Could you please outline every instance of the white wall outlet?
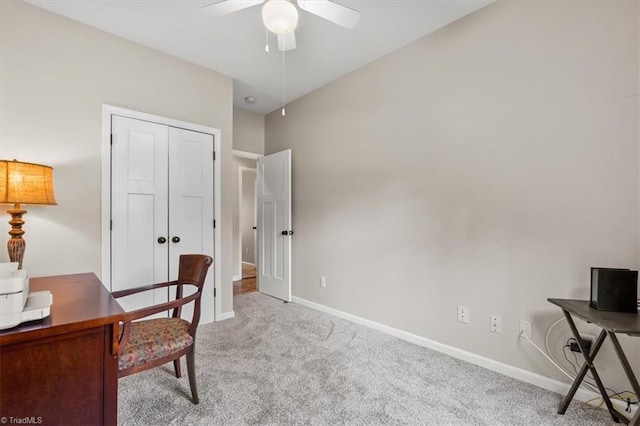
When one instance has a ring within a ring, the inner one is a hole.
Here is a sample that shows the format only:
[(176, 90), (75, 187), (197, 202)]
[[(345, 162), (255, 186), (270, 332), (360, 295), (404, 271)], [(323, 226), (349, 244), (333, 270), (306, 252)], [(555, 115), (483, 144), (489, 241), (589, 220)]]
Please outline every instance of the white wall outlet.
[(502, 333), (502, 324), (501, 317), (493, 315), (491, 315), (490, 318), (490, 331), (496, 333)]
[(530, 339), (532, 339), (532, 326), (531, 322), (523, 320), (521, 320), (519, 329), (520, 331), (519, 337), (523, 339), (525, 338), (525, 336)]
[(326, 288), (326, 277), (324, 276), (320, 276), (320, 287), (325, 288)]
[(457, 309), (457, 321), (463, 323), (468, 324), (469, 322), (469, 308), (464, 306), (458, 306)]

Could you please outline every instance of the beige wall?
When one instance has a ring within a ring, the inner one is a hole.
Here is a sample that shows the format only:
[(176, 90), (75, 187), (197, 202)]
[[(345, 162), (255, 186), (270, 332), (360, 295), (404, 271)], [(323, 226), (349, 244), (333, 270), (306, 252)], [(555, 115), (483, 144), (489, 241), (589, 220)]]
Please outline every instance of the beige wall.
[[(103, 103), (222, 129), (222, 217), (218, 218), (223, 242), (223, 252), (216, 254), (216, 267), (222, 268), (222, 312), (232, 311), (231, 267), (232, 80), (220, 74), (136, 44), (21, 2), (4, 2), (0, 2), (0, 121), (0, 157), (47, 164), (54, 167), (55, 188), (58, 207), (29, 207), (25, 225), (27, 246), (24, 266), (32, 276), (86, 272), (101, 273), (101, 108)], [(8, 224), (2, 219), (0, 235), (6, 235)], [(0, 258), (6, 261), (6, 252), (2, 249)]]
[[(588, 298), (590, 266), (639, 267), (638, 72), (638, 1), (498, 2), (310, 94), (287, 106), (286, 118), (275, 112), (266, 118), (266, 154), (293, 148), (293, 295), (540, 374), (564, 380), (532, 347), (518, 338), (520, 319), (532, 321), (535, 342), (542, 344), (547, 329), (562, 314), (545, 300), (549, 297)], [(617, 389), (629, 388), (608, 345), (598, 360), (608, 384)], [(570, 335), (566, 324), (559, 325), (551, 337), (555, 357), (562, 358), (560, 347)], [(640, 373), (640, 339), (623, 339), (633, 366)], [(502, 316), (503, 334), (489, 333), (489, 314)], [(456, 305), (470, 307), (470, 324), (456, 322)], [(319, 287), (319, 275), (327, 276), (326, 289)]]
[(234, 108), (233, 111), (233, 149), (236, 150), (260, 154), (264, 154), (265, 133), (265, 116), (255, 112)]

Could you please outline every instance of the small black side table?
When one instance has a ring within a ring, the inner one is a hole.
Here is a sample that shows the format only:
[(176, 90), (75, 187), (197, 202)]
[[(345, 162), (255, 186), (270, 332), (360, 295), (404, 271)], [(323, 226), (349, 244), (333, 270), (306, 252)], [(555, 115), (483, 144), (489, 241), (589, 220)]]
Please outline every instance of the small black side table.
[[(589, 302), (584, 300), (560, 299), (549, 298), (548, 301), (562, 309), (571, 330), (579, 346), (585, 361), (569, 391), (560, 404), (557, 414), (564, 414), (586, 374), (589, 370), (614, 421), (627, 423), (633, 426), (640, 426), (640, 408), (631, 420), (615, 410), (603, 384), (593, 364), (593, 360), (596, 356), (607, 336), (609, 336), (613, 344), (615, 351), (635, 394), (640, 397), (640, 386), (616, 336), (617, 333), (625, 334), (633, 336), (640, 336), (640, 315), (632, 313), (607, 312), (594, 309), (589, 306)], [(579, 333), (573, 320), (572, 315), (598, 326), (602, 329), (590, 353), (586, 351), (582, 344)]]

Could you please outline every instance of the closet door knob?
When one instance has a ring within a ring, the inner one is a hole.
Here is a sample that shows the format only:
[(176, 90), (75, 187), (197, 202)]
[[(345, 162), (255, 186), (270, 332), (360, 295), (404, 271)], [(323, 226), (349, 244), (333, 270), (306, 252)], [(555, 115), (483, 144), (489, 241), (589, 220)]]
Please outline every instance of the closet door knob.
[(176, 236), (175, 235), (172, 239), (173, 244), (174, 243), (178, 243), (180, 242), (180, 238)]
[(163, 244), (167, 242), (166, 238), (164, 237), (159, 237), (157, 240), (157, 241), (159, 244)]

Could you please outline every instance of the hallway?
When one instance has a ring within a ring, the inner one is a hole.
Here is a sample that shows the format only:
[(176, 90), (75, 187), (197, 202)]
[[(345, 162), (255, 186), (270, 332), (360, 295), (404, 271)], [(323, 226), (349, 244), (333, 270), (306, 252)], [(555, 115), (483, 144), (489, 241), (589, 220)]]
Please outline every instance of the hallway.
[(233, 283), (233, 292), (234, 296), (236, 295), (254, 292), (257, 290), (256, 285), (256, 269), (255, 265), (250, 264), (242, 262), (242, 279)]

